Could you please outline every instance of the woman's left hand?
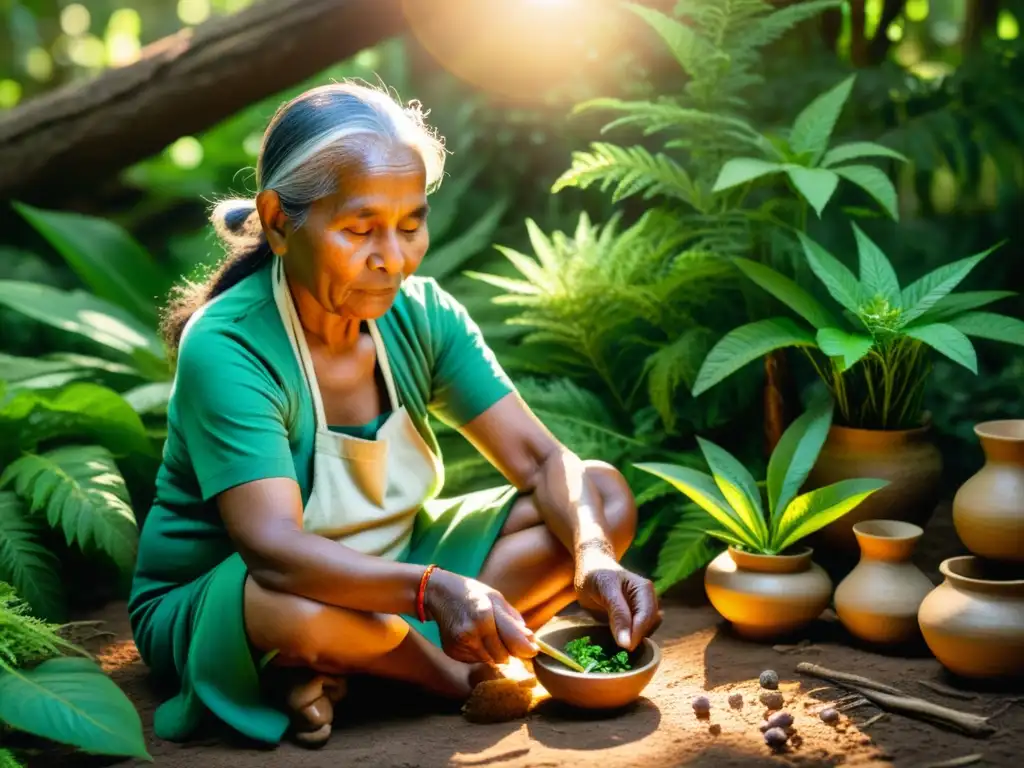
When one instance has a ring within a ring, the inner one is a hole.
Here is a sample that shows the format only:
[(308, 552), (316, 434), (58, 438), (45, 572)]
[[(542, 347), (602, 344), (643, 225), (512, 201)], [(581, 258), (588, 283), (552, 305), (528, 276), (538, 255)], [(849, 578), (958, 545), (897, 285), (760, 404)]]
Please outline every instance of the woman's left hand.
[(582, 553), (577, 559), (575, 583), (581, 605), (590, 610), (596, 610), (607, 615), (612, 633), (619, 645), (629, 650), (635, 649), (643, 639), (653, 633), (662, 622), (662, 614), (654, 587), (651, 581), (625, 569), (610, 555), (600, 552)]

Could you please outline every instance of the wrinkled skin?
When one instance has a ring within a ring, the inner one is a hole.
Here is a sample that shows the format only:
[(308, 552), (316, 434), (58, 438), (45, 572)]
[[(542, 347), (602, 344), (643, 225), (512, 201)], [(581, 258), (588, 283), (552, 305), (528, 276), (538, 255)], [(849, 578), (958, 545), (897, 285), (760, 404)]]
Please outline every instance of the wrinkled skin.
[[(633, 649), (660, 624), (660, 610), (651, 583), (618, 565), (637, 528), (635, 502), (619, 471), (605, 464), (581, 461), (554, 439), (517, 395), (511, 393), (467, 425), (461, 431), (521, 493), (477, 580), (438, 570), (427, 581), (424, 606), (441, 631), (443, 651), (410, 630), (398, 614), (413, 613), (423, 567), (369, 557), (302, 530), (302, 502), (297, 484), (287, 479), (264, 479), (228, 490), (217, 499), (221, 514), (250, 571), (245, 590), (246, 627), (254, 647), (280, 651), (273, 664), (331, 675), (368, 674), (406, 681), (442, 695), (464, 698), (485, 668), (514, 656), (527, 659), (537, 652), (532, 633), (574, 600), (608, 620), (622, 647)], [(264, 231), (276, 255), (284, 260), (285, 272), (308, 341), (329, 423), (365, 423), (377, 417), (386, 406), (386, 392), (376, 373), (376, 352), (362, 322), (382, 316), (394, 300), (402, 279), (413, 274), (427, 255), (425, 172), (420, 158), (410, 148), (368, 145), (338, 172), (339, 192), (314, 204), (301, 228), (293, 227), (273, 189), (259, 194), (257, 205)], [(331, 698), (317, 689), (288, 700), (302, 699), (300, 729), (330, 731)]]

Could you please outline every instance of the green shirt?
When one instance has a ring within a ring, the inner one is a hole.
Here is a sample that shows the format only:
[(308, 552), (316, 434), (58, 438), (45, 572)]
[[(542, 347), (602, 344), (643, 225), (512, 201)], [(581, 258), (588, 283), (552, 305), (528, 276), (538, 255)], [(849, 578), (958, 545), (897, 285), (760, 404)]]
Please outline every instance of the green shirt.
[[(310, 393), (278, 312), (272, 289), (272, 270), (267, 265), (200, 310), (180, 348), (174, 386), (168, 408), (168, 434), (157, 479), (155, 501), (142, 530), (131, 603), (133, 611), (168, 590), (202, 576), (235, 551), (216, 508), (214, 497), (231, 487), (264, 478), (283, 477), (298, 481), (304, 504), (311, 491), (315, 420)], [(392, 308), (377, 322), (401, 401), (430, 447), (438, 454), (437, 442), (428, 425), (428, 411), (455, 428), (469, 422), (514, 389), (467, 311), (432, 279), (412, 277), (405, 282)], [(364, 425), (372, 435), (377, 424)]]

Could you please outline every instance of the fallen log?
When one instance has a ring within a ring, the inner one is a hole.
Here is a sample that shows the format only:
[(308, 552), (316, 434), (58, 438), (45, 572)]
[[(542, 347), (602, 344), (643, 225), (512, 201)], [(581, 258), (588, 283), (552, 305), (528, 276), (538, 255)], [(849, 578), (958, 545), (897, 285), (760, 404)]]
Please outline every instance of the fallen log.
[(194, 29), (187, 29), (146, 46), (138, 63), (106, 71), (91, 81), (65, 86), (24, 103), (0, 117), (0, 198), (53, 203), (82, 191), (88, 191), (123, 169), (159, 151), (178, 138), (207, 129), (245, 107), (317, 74), (327, 67), (402, 31), (406, 25), (401, 0), (264, 0), (235, 15), (213, 19)]

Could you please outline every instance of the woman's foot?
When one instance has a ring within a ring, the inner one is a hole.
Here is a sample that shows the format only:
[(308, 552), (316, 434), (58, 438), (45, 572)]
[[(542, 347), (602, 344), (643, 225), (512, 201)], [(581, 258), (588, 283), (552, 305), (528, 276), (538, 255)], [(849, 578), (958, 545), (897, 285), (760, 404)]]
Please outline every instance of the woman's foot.
[(304, 679), (291, 683), (285, 693), (285, 704), (293, 722), (292, 730), (293, 736), (297, 743), (308, 748), (317, 748), (326, 744), (332, 734), (334, 715), (334, 706), (347, 694), (347, 683), (344, 678), (307, 672)]

